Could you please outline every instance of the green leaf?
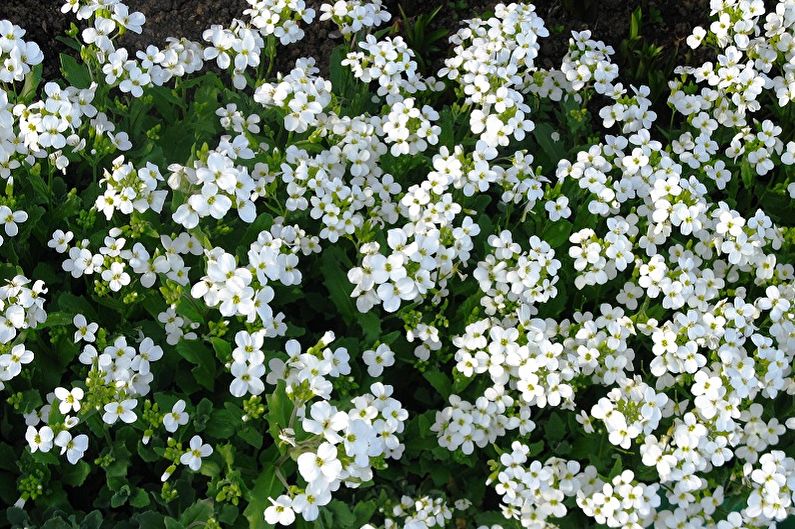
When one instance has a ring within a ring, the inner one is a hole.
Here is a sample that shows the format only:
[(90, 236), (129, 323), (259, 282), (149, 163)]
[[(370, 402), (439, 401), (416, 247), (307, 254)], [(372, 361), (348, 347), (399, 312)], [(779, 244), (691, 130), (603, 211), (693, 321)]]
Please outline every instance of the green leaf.
[(343, 271), (342, 266), (342, 252), (337, 246), (330, 246), (322, 254), (321, 259), (322, 265), (321, 269), (324, 279), (324, 283), (328, 290), (332, 302), (339, 312), (345, 322), (349, 324), (353, 321), (358, 312), (350, 295), (353, 289), (353, 285), (347, 280), (347, 272)]
[(138, 529), (160, 529), (164, 528), (164, 516), (154, 511), (149, 510), (134, 516), (133, 521), (138, 522)]
[(103, 521), (102, 512), (98, 510), (95, 510), (90, 513), (81, 521), (80, 525), (80, 529), (99, 529)]
[(452, 393), (452, 384), (449, 378), (445, 374), (440, 371), (430, 370), (423, 373), (424, 378), (430, 383), (446, 401)]
[(631, 15), (630, 21), (629, 40), (634, 40), (638, 39), (640, 35), (640, 31), (642, 16), (642, 12), (641, 7), (636, 8)]
[(565, 423), (558, 412), (553, 412), (545, 423), (544, 429), (546, 438), (548, 440), (554, 442), (561, 440), (565, 435)]
[(542, 452), (544, 447), (544, 441), (538, 441), (533, 443), (528, 446), (528, 451), (527, 456), (530, 457), (536, 456)]
[(259, 450), (262, 446), (264, 441), (264, 436), (258, 431), (251, 427), (247, 427), (238, 430), (238, 437), (242, 439), (249, 444), (255, 448)]
[(213, 348), (216, 354), (220, 360), (224, 362), (230, 360), (231, 358), (232, 347), (230, 342), (224, 339), (216, 337), (212, 337), (210, 340)]
[(541, 238), (549, 244), (553, 248), (557, 248), (565, 244), (568, 240), (572, 232), (573, 226), (569, 221), (561, 219), (555, 222), (548, 224), (541, 234)]
[(91, 470), (91, 466), (84, 461), (80, 460), (76, 465), (69, 465), (60, 473), (60, 479), (66, 484), (73, 487), (81, 486), (85, 481)]
[(91, 83), (91, 77), (85, 65), (78, 63), (76, 59), (70, 55), (61, 53), (60, 56), (61, 69), (65, 79), (69, 84), (77, 88), (88, 88)]
[(357, 518), (348, 505), (338, 500), (332, 500), (326, 507), (323, 512), (323, 515), (328, 518), (333, 518), (333, 520), (328, 520), (330, 527), (356, 527), (355, 523)]
[(164, 521), (165, 529), (186, 529), (185, 526), (175, 519), (170, 517), (166, 517), (163, 521)]
[(27, 526), (29, 523), (29, 519), (27, 513), (23, 509), (16, 507), (9, 507), (6, 511), (6, 518), (12, 525), (17, 526)]
[(18, 102), (25, 103), (29, 103), (34, 98), (37, 89), (42, 79), (43, 64), (41, 63), (34, 66), (28, 74), (26, 75), (23, 87), (18, 98)]
[(267, 400), (268, 410), (267, 414), (268, 430), (271, 436), (274, 440), (278, 440), (281, 430), (288, 427), (293, 408), (293, 404), (286, 392), (286, 385), (284, 380), (279, 380), (276, 388), (272, 394), (267, 396)]
[(111, 498), (110, 505), (114, 508), (118, 508), (126, 503), (129, 497), (130, 491), (129, 485), (124, 484), (119, 490), (117, 490)]
[(65, 312), (51, 312), (47, 314), (47, 318), (45, 322), (40, 324), (36, 329), (39, 330), (59, 326), (65, 326), (72, 325), (73, 321), (73, 315)]
[(135, 516), (134, 521), (138, 523), (138, 529), (160, 529), (164, 527), (164, 516), (154, 511), (146, 511)]
[(279, 456), (279, 452), (275, 450), (271, 457), (268, 460), (270, 464), (266, 464), (264, 469), (255, 480), (252, 487), (244, 492), (244, 497), (248, 504), (243, 514), (248, 521), (250, 529), (264, 529), (270, 527), (265, 523), (264, 516), (264, 510), (272, 503), (267, 499), (271, 497), (276, 498), (283, 490), (283, 486), (276, 474), (274, 467), (276, 460)]
[(345, 96), (350, 85), (355, 82), (351, 71), (340, 63), (347, 57), (347, 46), (341, 44), (334, 48), (331, 53), (329, 59), (329, 71), (332, 88), (333, 93), (341, 97)]
[(129, 500), (130, 505), (137, 508), (142, 508), (148, 506), (151, 502), (150, 498), (145, 489), (137, 488), (135, 492)]
[(177, 344), (176, 349), (179, 354), (189, 362), (197, 366), (191, 371), (199, 384), (211, 391), (214, 389), (216, 366), (215, 356), (211, 350), (203, 343), (197, 340), (183, 340)]
[(197, 502), (185, 510), (178, 520), (183, 526), (188, 527), (194, 524), (204, 524), (214, 513), (213, 501), (206, 499)]
[(445, 146), (451, 149), (454, 147), (455, 139), (455, 123), (453, 114), (450, 108), (446, 108), (440, 112), (440, 119), (439, 123), (441, 130), (439, 137), (439, 146)]
[(565, 158), (566, 152), (561, 142), (552, 140), (553, 129), (548, 123), (537, 123), (533, 132), (533, 136), (546, 156), (548, 162), (551, 166), (555, 164), (561, 159)]
[(177, 302), (176, 311), (179, 315), (187, 318), (191, 321), (200, 323), (204, 322), (204, 318), (197, 309), (195, 304), (190, 299), (183, 297)]
[(68, 523), (61, 517), (57, 517), (55, 518), (51, 518), (44, 523), (44, 524), (40, 526), (40, 529), (73, 529), (72, 525)]
[(744, 185), (747, 190), (753, 189), (753, 181), (755, 177), (755, 172), (751, 165), (747, 160), (743, 160), (740, 167), (741, 171), (741, 178)]
[(207, 435), (217, 439), (226, 439), (231, 437), (237, 432), (240, 427), (242, 418), (242, 414), (238, 411), (230, 403), (226, 403), (226, 409), (213, 411), (211, 418), (207, 423), (205, 431)]
[(618, 475), (622, 472), (623, 468), (622, 459), (619, 455), (615, 455), (615, 462), (609, 473), (608, 478), (611, 479)]
[(81, 313), (91, 320), (97, 321), (97, 313), (92, 305), (86, 297), (78, 297), (68, 292), (64, 292), (59, 295), (57, 304), (65, 313), (74, 314)]
[(381, 337), (381, 318), (374, 312), (367, 312), (369, 313), (359, 314), (358, 321), (364, 333), (365, 342), (374, 342)]
[(218, 521), (231, 526), (237, 519), (239, 515), (239, 509), (237, 506), (230, 504), (225, 504), (221, 509), (221, 511), (218, 517)]

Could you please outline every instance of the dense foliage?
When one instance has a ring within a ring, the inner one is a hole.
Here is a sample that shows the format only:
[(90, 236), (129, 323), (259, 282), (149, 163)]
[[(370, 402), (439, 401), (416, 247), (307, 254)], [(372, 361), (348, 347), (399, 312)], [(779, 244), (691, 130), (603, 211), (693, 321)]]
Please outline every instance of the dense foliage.
[[(623, 83), (612, 50), (588, 31), (574, 32), (560, 68), (545, 70), (534, 63), (548, 31), (532, 4), (498, 5), (493, 14), (469, 20), (449, 38), (453, 50), (437, 73), (395, 30), (380, 0), (339, 0), (315, 12), (299, 0), (251, 0), (241, 19), (205, 30), (202, 43), (174, 38), (163, 46), (130, 51), (118, 44), (125, 32), (140, 32), (146, 18), (117, 0), (68, 0), (61, 11), (75, 20), (61, 56), (62, 79), (41, 80), (42, 52), (14, 23), (0, 20), (0, 223), (0, 310), (0, 496), (11, 527), (177, 529), (266, 527), (455, 529), (574, 528), (736, 529), (773, 527), (795, 513), (795, 377), (795, 233), (792, 210), (795, 193), (795, 0), (782, 0), (769, 11), (761, 0), (712, 0), (712, 25), (695, 29), (687, 44), (704, 50), (710, 61), (670, 71), (666, 94)], [(335, 23), (341, 36), (325, 78), (312, 57), (299, 59), (287, 74), (274, 71), (275, 57), (320, 19)]]

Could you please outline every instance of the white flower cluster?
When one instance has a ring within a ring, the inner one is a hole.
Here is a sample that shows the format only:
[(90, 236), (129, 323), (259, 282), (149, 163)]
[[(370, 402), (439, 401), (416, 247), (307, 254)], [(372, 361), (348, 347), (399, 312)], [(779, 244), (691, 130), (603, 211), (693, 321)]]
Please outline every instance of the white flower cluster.
[(635, 476), (633, 470), (625, 470), (620, 474), (616, 476), (608, 483), (604, 483), (589, 493), (582, 490), (577, 492), (577, 504), (585, 514), (593, 518), (598, 523), (613, 528), (640, 529), (647, 527), (655, 520), (656, 509), (662, 503), (658, 493), (660, 486), (656, 484), (648, 485), (634, 480)]
[(763, 28), (759, 24), (765, 12), (763, 5), (758, 2), (743, 0), (731, 0), (712, 5), (711, 14), (718, 19), (711, 24), (708, 33), (701, 27), (694, 28), (694, 36), (687, 41), (693, 47), (699, 47), (705, 36), (722, 50), (715, 64), (707, 63), (698, 68), (680, 66), (679, 73), (694, 75), (697, 82), (709, 82), (709, 91), (687, 97), (681, 92), (677, 81), (672, 82), (671, 102), (685, 115), (707, 111), (722, 125), (729, 126), (745, 125), (747, 113), (758, 111), (761, 107), (758, 98), (765, 88), (774, 88), (780, 105), (785, 105), (790, 99), (787, 94), (791, 79), (774, 75), (773, 67), (781, 68), (784, 74), (792, 69), (792, 54), (787, 51), (793, 30), (791, 17), (787, 15), (787, 2), (780, 2), (775, 12), (768, 13), (768, 19)]
[(149, 394), (149, 385), (154, 379), (151, 369), (151, 364), (163, 357), (163, 350), (149, 338), (143, 338), (138, 345), (138, 350), (128, 344), (125, 336), (119, 336), (100, 353), (91, 343), (85, 345), (79, 357), (80, 362), (96, 371), (107, 386), (115, 388), (116, 400), (105, 406), (104, 423), (113, 424), (120, 418), (126, 423), (135, 422), (135, 414), (132, 410), (137, 404), (135, 397)]
[[(743, 466), (744, 476), (750, 479), (752, 491), (748, 499), (747, 507), (742, 512), (746, 520), (739, 523), (752, 524), (760, 526), (783, 521), (789, 517), (793, 502), (792, 496), (795, 489), (795, 459), (787, 456), (780, 450), (774, 450), (761, 456), (757, 469), (750, 465)], [(729, 523), (736, 522), (731, 517)]]
[(115, 211), (128, 215), (134, 210), (143, 213), (151, 209), (156, 213), (161, 213), (168, 191), (158, 189), (158, 182), (162, 182), (163, 178), (157, 166), (148, 162), (145, 167), (136, 170), (131, 162), (124, 163), (124, 156), (114, 159), (111, 173), (105, 170), (105, 177), (99, 182), (107, 186), (105, 192), (97, 198), (95, 206), (109, 221)]
[[(201, 325), (197, 322), (192, 322), (187, 319), (177, 314), (175, 306), (171, 305), (164, 311), (158, 314), (157, 318), (159, 322), (163, 324), (166, 335), (166, 342), (170, 345), (175, 345), (183, 340), (196, 340), (198, 336), (194, 331)], [(187, 333), (184, 328), (188, 329)]]
[(364, 29), (377, 27), (391, 19), (390, 13), (384, 8), (382, 0), (336, 0), (333, 4), (323, 3), (320, 8), (321, 14), (318, 20), (322, 21), (331, 20), (337, 25), (341, 34), (345, 36), (350, 36)]
[(430, 430), (437, 433), (439, 445), (451, 451), (460, 449), (465, 455), (473, 454), (475, 446), (482, 448), (495, 441), (509, 430), (519, 429), (520, 434), (527, 435), (536, 427), (530, 419), (530, 407), (522, 406), (518, 417), (508, 417), (505, 410), (514, 404), (514, 400), (502, 390), (491, 388), (473, 404), (451, 394), (449, 400), (451, 406), (436, 412), (435, 421)]
[(602, 398), (592, 407), (591, 414), (594, 418), (601, 420), (607, 429), (609, 435), (608, 439), (613, 444), (628, 450), (633, 440), (642, 434), (648, 435), (657, 429), (662, 418), (673, 414), (673, 404), (665, 393), (656, 393), (653, 389), (636, 377), (632, 379), (626, 378), (619, 380), (619, 386), (608, 392), (607, 396)]
[(314, 20), (315, 14), (314, 9), (307, 8), (305, 0), (246, 0), (250, 7), (242, 12), (251, 18), (251, 24), (258, 29), (263, 38), (273, 34), (284, 45), (297, 42), (304, 37), (304, 31), (297, 23), (302, 21), (308, 24)]
[(134, 58), (126, 48), (116, 48), (114, 40), (123, 30), (141, 33), (145, 18), (141, 12), (130, 13), (127, 6), (119, 0), (92, 0), (88, 2), (70, 0), (62, 7), (64, 12), (76, 12), (78, 20), (87, 20), (93, 24), (81, 32), (82, 42), (94, 51), (96, 59), (101, 62), (106, 84), (118, 86), (121, 91), (139, 98), (147, 86), (162, 86), (173, 78), (196, 72), (203, 68), (205, 60), (214, 60), (221, 69), (232, 69), (233, 85), (242, 90), (247, 84), (245, 70), (259, 67), (262, 50), (267, 46), (262, 37), (275, 36), (283, 44), (290, 44), (302, 39), (305, 34), (297, 22), (311, 23), (315, 15), (314, 9), (306, 8), (304, 0), (248, 0), (250, 7), (243, 12), (251, 18), (249, 23), (234, 18), (228, 29), (218, 25), (206, 29), (202, 36), (211, 45), (204, 48), (198, 43), (184, 39), (168, 38), (168, 44), (162, 49), (150, 44), (145, 50), (136, 51)]
[(122, 31), (141, 33), (146, 16), (139, 12), (130, 13), (128, 7), (119, 0), (91, 0), (87, 2), (68, 1), (64, 6), (65, 12), (71, 10), (75, 12), (78, 20), (87, 20), (91, 25), (83, 29), (81, 36), (82, 41), (95, 55), (96, 60), (101, 64), (106, 84), (117, 87), (123, 92), (136, 97), (143, 95), (144, 88), (150, 86), (162, 86), (173, 78), (199, 71), (203, 66), (201, 45), (184, 39), (169, 38), (167, 47), (161, 49), (153, 45), (148, 46), (146, 50), (136, 51), (134, 58), (125, 47), (116, 48), (114, 40)]
[(414, 354), (419, 360), (424, 361), (429, 360), (431, 353), (440, 350), (442, 346), (441, 338), (437, 327), (420, 322), (414, 328), (407, 330), (406, 337), (408, 342), (413, 342), (417, 339), (420, 343), (414, 349)]
[[(96, 85), (80, 90), (70, 86), (63, 90), (55, 83), (49, 82), (44, 85), (45, 99), (35, 101), (27, 105), (21, 104), (13, 107), (13, 115), (5, 109), (7, 105), (7, 94), (0, 88), (0, 116), (3, 126), (0, 136), (3, 140), (0, 144), (0, 159), (3, 163), (0, 175), (5, 179), (10, 178), (10, 171), (20, 167), (20, 162), (12, 157), (15, 153), (25, 155), (27, 163), (32, 164), (36, 158), (43, 158), (50, 155), (58, 168), (64, 170), (69, 162), (61, 151), (68, 145), (74, 151), (81, 151), (87, 143), (76, 133), (87, 118), (92, 118), (91, 122), (98, 134), (107, 133), (113, 143), (126, 144), (126, 135), (116, 140), (111, 134), (114, 130), (106, 125), (107, 118), (92, 105)], [(15, 134), (15, 124), (19, 132)]]
[(569, 256), (574, 259), (574, 267), (579, 273), (575, 280), (575, 286), (581, 289), (587, 285), (604, 284), (617, 277), (619, 271), (624, 271), (634, 259), (632, 241), (625, 235), (633, 232), (633, 226), (628, 221), (618, 217), (613, 217), (608, 220), (609, 231), (604, 239), (597, 236), (592, 228), (584, 228), (571, 235), (570, 240), (572, 245), (569, 249)]
[[(352, 296), (357, 297), (356, 303), (360, 312), (366, 312), (376, 304), (382, 304), (386, 311), (395, 312), (403, 301), (411, 301), (426, 295), (437, 284), (441, 286), (454, 274), (456, 256), (465, 262), (473, 245), (471, 237), (478, 234), (480, 228), (467, 216), (460, 227), (451, 228), (444, 216), (426, 226), (421, 224), (408, 224), (402, 229), (395, 228), (387, 231), (387, 244), (391, 252), (387, 257), (379, 252), (380, 246), (376, 241), (362, 246), (361, 251), (364, 255), (361, 265), (350, 270), (347, 277), (355, 286)], [(413, 189), (420, 199), (411, 202), (429, 201), (430, 197), (417, 186), (413, 186), (405, 197), (410, 197)], [(435, 222), (443, 223), (442, 228), (444, 232), (435, 226)], [(449, 240), (449, 246), (444, 245), (445, 238)], [(455, 217), (451, 210), (447, 215)]]
[(245, 69), (250, 68), (256, 69), (260, 65), (261, 53), (265, 45), (263, 38), (256, 30), (243, 25), (239, 20), (234, 19), (228, 29), (220, 25), (214, 25), (203, 32), (202, 38), (211, 45), (204, 48), (203, 53), (203, 59), (207, 61), (215, 60), (218, 68), (226, 70), (233, 66), (232, 73), (233, 84), (236, 88), (241, 90), (246, 87)]
[[(297, 462), (299, 484), (273, 499), (263, 515), (271, 525), (315, 520), (341, 484), (354, 488), (372, 480), (374, 470), (403, 455), (401, 439), (409, 415), (387, 384), (373, 383), (367, 394), (331, 401), (352, 371), (351, 355), (330, 332), (306, 350), (292, 338), (273, 356), (267, 341), (288, 336), (288, 318), (274, 301), (277, 291), (306, 283), (300, 262), (327, 244), (323, 258), (344, 255), (337, 242), (353, 245), (358, 256), (346, 272), (359, 312), (399, 312), (416, 357), (424, 362), (454, 358), (456, 387), (431, 426), (441, 447), (469, 455), (510, 435), (511, 451), (502, 453), (492, 481), (503, 503), (503, 514), (526, 527), (544, 529), (576, 505), (597, 523), (611, 527), (678, 529), (768, 527), (794, 513), (795, 461), (775, 448), (795, 419), (771, 416), (773, 399), (795, 395), (795, 268), (788, 261), (792, 232), (776, 225), (766, 202), (744, 204), (778, 168), (795, 164), (795, 148), (789, 124), (760, 111), (766, 95), (787, 106), (795, 96), (795, 2), (783, 0), (769, 13), (761, 0), (712, 1), (715, 23), (688, 39), (718, 46), (716, 61), (678, 69), (668, 102), (684, 119), (682, 132), (658, 141), (649, 87), (621, 85), (611, 47), (575, 31), (560, 69), (540, 70), (534, 62), (546, 28), (531, 4), (497, 5), (493, 18), (471, 20), (451, 38), (456, 50), (438, 76), (452, 81), (461, 101), (443, 111), (427, 104), (423, 93), (437, 89), (435, 78), (420, 76), (414, 54), (402, 39), (366, 36), (343, 62), (362, 83), (373, 83), (375, 113), (350, 116), (312, 59), (298, 59), (290, 73), (259, 84), (263, 55), (272, 60), (277, 42), (296, 42), (316, 13), (301, 0), (249, 0), (249, 21), (206, 30), (207, 47), (173, 38), (164, 50), (151, 46), (132, 57), (113, 42), (124, 31), (139, 32), (145, 19), (117, 0), (68, 0), (63, 9), (90, 23), (81, 33), (89, 63), (101, 65), (105, 83), (135, 97), (214, 60), (242, 90), (256, 71), (253, 100), (268, 111), (254, 114), (246, 98), (214, 108), (225, 134), (184, 162), (169, 165), (170, 203), (158, 167), (114, 155), (132, 144), (94, 105), (98, 85), (80, 89), (45, 83), (43, 100), (16, 102), (17, 92), (0, 89), (0, 175), (12, 187), (16, 171), (46, 158), (65, 171), (71, 154), (93, 164), (111, 154), (115, 159), (100, 183), (106, 187), (94, 206), (111, 226), (85, 236), (57, 229), (48, 245), (65, 257), (61, 267), (74, 278), (92, 275), (94, 295), (134, 294), (159, 284), (167, 303), (145, 306), (164, 325), (169, 346), (206, 338), (183, 303), (216, 310), (235, 341), (226, 357), (230, 395), (240, 399), (282, 389), (296, 412), (274, 441)], [(108, 425), (145, 419), (141, 404), (154, 380), (151, 365), (165, 353), (151, 338), (118, 334), (96, 346), (98, 325), (75, 314), (75, 343), (84, 342), (79, 360), (90, 368), (86, 386), (101, 385), (109, 398), (92, 406)], [(514, 147), (532, 129), (530, 96), (544, 115), (545, 99), (584, 106), (595, 93), (609, 102), (597, 112), (607, 134), (575, 152), (561, 143), (561, 156), (533, 154)], [(532, 460), (526, 441), (550, 406), (586, 441), (599, 437), (635, 456), (644, 466), (599, 479), (596, 467), (557, 457)], [(0, 390), (34, 359), (20, 332), (45, 322), (43, 283), (18, 275), (0, 289)], [(78, 414), (94, 396), (73, 381), (62, 382), (26, 420), (29, 450), (47, 452), (57, 446), (71, 464), (80, 460), (89, 440), (77, 432)], [(407, 495), (387, 514), (385, 528), (426, 529), (448, 525), (453, 512), (440, 497)], [(40, 59), (37, 46), (21, 41), (22, 29), (0, 21), (0, 82), (20, 81)], [(320, 9), (348, 38), (390, 19), (380, 1), (341, 0)], [(378, 336), (360, 358), (372, 378), (399, 361), (403, 349)], [(162, 218), (163, 233), (146, 237), (112, 224), (114, 213), (149, 212)], [(197, 472), (214, 449), (194, 435), (174, 460)], [(171, 434), (188, 422), (187, 403), (182, 399), (155, 422)], [(446, 308), (464, 293), (473, 307), (447, 336)], [(7, 236), (15, 236), (28, 214), (8, 204), (0, 212)], [(449, 117), (468, 117), (475, 147), (443, 128)], [(724, 517), (722, 476), (729, 476), (732, 496), (747, 498), (737, 511)], [(210, 238), (240, 229), (249, 230), (225, 247)], [(52, 192), (33, 169), (29, 183), (38, 194)], [(777, 184), (768, 192), (795, 196), (795, 183)], [(274, 114), (288, 132), (272, 130)], [(478, 381), (459, 392), (458, 382)]]
[(409, 47), (402, 37), (398, 36), (378, 40), (372, 35), (367, 35), (365, 39), (357, 44), (363, 51), (349, 52), (341, 64), (350, 68), (356, 78), (366, 83), (377, 82), (378, 86), (377, 95), (386, 98), (387, 105), (401, 101), (405, 95), (413, 94), (431, 89), (436, 89), (438, 84), (433, 77), (425, 78), (419, 73), (414, 51)]
[(618, 67), (610, 62), (609, 57), (614, 54), (613, 48), (599, 41), (591, 40), (591, 34), (589, 30), (578, 32), (572, 32), (569, 49), (562, 62), (561, 71), (574, 91), (579, 91), (588, 84), (592, 83), (595, 91), (600, 94), (608, 95), (614, 88), (612, 83), (618, 76)]
[(569, 511), (564, 503), (565, 498), (586, 493), (595, 489), (598, 482), (595, 468), (590, 466), (581, 471), (581, 465), (576, 461), (568, 461), (558, 458), (550, 458), (545, 463), (535, 460), (529, 461), (530, 448), (516, 440), (511, 446), (511, 451), (500, 454), (498, 471), (493, 474), (489, 481), (496, 482), (495, 489), (502, 499), (502, 512), (507, 518), (519, 520), (523, 527), (535, 529), (545, 527), (552, 523), (548, 518), (561, 518)]
[(391, 144), (390, 150), (391, 156), (412, 155), (425, 151), (429, 144), (434, 145), (438, 143), (439, 135), (442, 129), (437, 125), (431, 123), (439, 119), (439, 114), (432, 107), (425, 105), (421, 108), (416, 107), (414, 98), (406, 98), (401, 101), (394, 103), (382, 126), (386, 143)]
[[(407, 529), (430, 529), (436, 527), (445, 527), (453, 517), (453, 511), (442, 498), (426, 496), (415, 498), (405, 495), (400, 498), (400, 503), (393, 506), (384, 524), (385, 529), (396, 529), (400, 527)], [(370, 529), (364, 527), (361, 529)]]
[(45, 301), (43, 294), (48, 293), (43, 281), (37, 280), (29, 287), (31, 280), (21, 275), (17, 275), (0, 287), (0, 308), (2, 312), (0, 316), (0, 391), (5, 387), (5, 383), (22, 373), (22, 366), (31, 363), (34, 359), (33, 353), (25, 347), (25, 343), (14, 343), (20, 331), (35, 327), (46, 321), (47, 315), (43, 307)]
[(486, 256), (485, 261), (479, 262), (472, 276), (478, 281), (480, 289), (484, 294), (480, 301), (488, 316), (513, 312), (518, 307), (528, 307), (536, 303), (543, 303), (556, 296), (557, 290), (554, 285), (557, 281), (557, 273), (560, 267), (560, 262), (554, 258), (555, 253), (548, 244), (536, 236), (532, 236), (529, 241), (529, 250), (525, 252), (518, 243), (513, 242), (511, 232), (506, 230), (497, 235), (489, 235), (488, 244), (495, 250)]
[(276, 280), (286, 286), (301, 284), (302, 274), (297, 267), (299, 259), (298, 254), (308, 255), (318, 248), (316, 238), (310, 237), (301, 229), (296, 226), (285, 226), (277, 219), (269, 230), (263, 230), (255, 241), (251, 243), (247, 255), (249, 264), (238, 267), (236, 258), (219, 247), (204, 251), (207, 274), (191, 286), (191, 293), (194, 298), (202, 298), (208, 307), (218, 307), (223, 317), (241, 316), (249, 322), (259, 319), (267, 337), (282, 336), (286, 329), (283, 312), (275, 315), (269, 304), (275, 293), (268, 283)]
[(43, 295), (47, 293), (47, 289), (43, 281), (37, 280), (31, 284), (31, 280), (22, 275), (17, 275), (10, 279), (6, 280), (4, 285), (0, 286), (0, 306), (2, 310), (0, 317), (0, 343), (8, 344), (16, 338), (21, 330), (33, 328), (46, 321), (47, 315), (44, 309), (45, 300)]
[(34, 66), (42, 63), (44, 56), (38, 45), (34, 42), (21, 39), (27, 31), (7, 20), (0, 20), (0, 83), (10, 83), (16, 81), (22, 81)]
[[(297, 456), (298, 473), (307, 484), (290, 494), (284, 494), (275, 499), (270, 499), (272, 505), (265, 510), (265, 519), (270, 524), (292, 525), (298, 513), (307, 521), (318, 519), (320, 507), (330, 502), (332, 492), (337, 490), (342, 482), (349, 487), (356, 487), (372, 479), (372, 466), (382, 466), (385, 459), (399, 459), (404, 449), (397, 436), (403, 431), (408, 414), (392, 396), (393, 387), (379, 383), (371, 384), (370, 392), (353, 398), (349, 412), (341, 411), (326, 400), (330, 397), (323, 385), (330, 385), (323, 375), (334, 377), (350, 372), (347, 353), (343, 347), (332, 353), (326, 346), (335, 338), (328, 332), (317, 345), (305, 353), (300, 353), (300, 347), (296, 341), (288, 341), (289, 368), (288, 391), (309, 391), (309, 399), (319, 396), (325, 400), (315, 401), (307, 408), (303, 406), (297, 411), (303, 430), (313, 436), (305, 445), (296, 445), (289, 432), (282, 432), (282, 437), (300, 452)], [(307, 376), (308, 372), (320, 374)], [(281, 380), (283, 372), (276, 376)]]
[(215, 219), (222, 219), (230, 209), (235, 209), (238, 215), (244, 222), (251, 223), (256, 219), (256, 207), (254, 202), (260, 195), (258, 190), (263, 183), (259, 181), (259, 174), (255, 171), (251, 174), (246, 166), (236, 164), (237, 159), (244, 160), (251, 159), (254, 155), (244, 134), (240, 134), (234, 144), (224, 140), (215, 151), (209, 153), (205, 160), (195, 160), (192, 168), (174, 164), (168, 167), (172, 174), (168, 181), (173, 190), (184, 189), (188, 191), (188, 198), (173, 213), (173, 220), (187, 229), (195, 228), (202, 218), (211, 217)]
[(534, 60), (538, 55), (539, 46), (538, 37), (546, 37), (549, 33), (532, 4), (511, 3), (507, 6), (499, 3), (495, 8), (495, 16), (489, 20), (473, 19), (449, 39), (455, 46), (452, 57), (445, 60), (445, 67), (440, 70), (439, 75), (458, 82), (467, 102), (474, 107), (470, 119), (471, 131), (480, 138), (476, 148), (485, 154), (486, 159), (496, 158), (498, 146), (507, 146), (511, 138), (521, 141), (526, 133), (533, 130), (534, 124), (529, 118), (530, 108), (524, 101), (523, 93), (533, 81)]
[[(154, 377), (151, 371), (151, 364), (162, 357), (164, 351), (149, 338), (141, 336), (137, 350), (128, 344), (125, 336), (119, 336), (99, 354), (93, 344), (98, 325), (87, 321), (83, 315), (77, 315), (73, 321), (77, 329), (75, 334), (86, 343), (78, 358), (81, 363), (90, 367), (89, 379), (96, 379), (112, 392), (111, 400), (102, 407), (102, 421), (111, 426), (119, 421), (129, 424), (139, 419), (135, 411), (139, 398), (147, 395)], [(83, 433), (75, 435), (71, 432), (81, 423), (78, 413), (83, 408), (84, 390), (76, 386), (71, 388), (59, 387), (47, 395), (47, 404), (31, 413), (25, 415), (27, 430), (25, 438), (32, 452), (48, 452), (55, 447), (60, 448), (60, 454), (65, 455), (70, 464), (76, 464), (88, 449), (89, 437)], [(184, 410), (184, 400), (181, 408), (176, 404), (171, 417), (164, 420), (167, 430), (176, 432), (176, 426), (187, 423), (187, 415), (183, 418), (178, 416), (179, 411)], [(54, 422), (51, 412), (56, 407), (59, 413), (59, 422)], [(198, 465), (185, 459), (186, 463), (198, 470)], [(27, 351), (28, 361), (32, 360), (32, 354)]]
[(289, 131), (301, 133), (307, 131), (309, 127), (317, 125), (319, 116), (331, 100), (331, 83), (316, 75), (320, 71), (315, 66), (315, 60), (310, 58), (297, 60), (295, 66), (288, 75), (284, 76), (279, 75), (278, 83), (264, 83), (258, 86), (254, 94), (254, 100), (266, 107), (271, 106), (280, 108), (285, 111), (284, 126)]

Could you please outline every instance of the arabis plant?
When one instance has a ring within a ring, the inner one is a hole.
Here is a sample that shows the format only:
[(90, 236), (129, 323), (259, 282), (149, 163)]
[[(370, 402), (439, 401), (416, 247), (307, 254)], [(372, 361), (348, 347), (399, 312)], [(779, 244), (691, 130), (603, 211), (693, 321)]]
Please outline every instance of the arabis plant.
[[(543, 69), (534, 62), (549, 31), (531, 3), (497, 5), (491, 17), (469, 19), (450, 38), (450, 55), (437, 72), (421, 72), (419, 54), (392, 27), (383, 1), (340, 0), (311, 10), (303, 0), (253, 0), (231, 24), (208, 27), (199, 43), (176, 37), (135, 51), (121, 46), (124, 32), (141, 32), (146, 17), (117, 0), (68, 0), (61, 11), (73, 20), (60, 78), (41, 79), (43, 54), (18, 25), (0, 20), (0, 280), (0, 390), (2, 394), (0, 493), (12, 527), (296, 527), (381, 529), (590, 527), (680, 529), (769, 528), (795, 514), (795, 378), (795, 234), (791, 212), (795, 190), (792, 101), (795, 96), (795, 2), (713, 1), (709, 28), (695, 28), (687, 44), (705, 49), (706, 62), (670, 71), (668, 95), (624, 82), (609, 47), (588, 30), (573, 33), (559, 68)], [(320, 22), (334, 25), (343, 37), (327, 70), (308, 56), (277, 72), (276, 57)]]

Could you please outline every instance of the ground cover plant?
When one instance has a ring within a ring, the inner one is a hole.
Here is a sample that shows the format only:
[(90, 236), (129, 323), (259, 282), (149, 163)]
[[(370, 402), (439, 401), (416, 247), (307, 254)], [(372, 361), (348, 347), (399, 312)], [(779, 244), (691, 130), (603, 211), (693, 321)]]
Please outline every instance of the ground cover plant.
[[(638, 10), (623, 49), (633, 82), (623, 80), (614, 49), (587, 30), (573, 32), (560, 65), (545, 69), (535, 62), (549, 30), (531, 3), (502, 4), (468, 20), (450, 36), (450, 54), (436, 70), (422, 52), (445, 47), (422, 16), (401, 33), (381, 1), (341, 0), (312, 9), (299, 0), (253, 0), (232, 24), (210, 26), (199, 43), (178, 37), (132, 50), (118, 44), (127, 32), (140, 33), (146, 17), (117, 0), (67, 0), (61, 11), (74, 22), (64, 38), (60, 77), (42, 78), (43, 52), (13, 21), (0, 20), (0, 244), (0, 498), (6, 506), (4, 526), (55, 528), (357, 528), (753, 528), (786, 527), (795, 511), (795, 379), (794, 173), (795, 1), (714, 0), (709, 25), (694, 28), (686, 44), (707, 59), (660, 72), (660, 51), (642, 40)], [(313, 57), (298, 58), (286, 72), (275, 67), (282, 51), (302, 38), (320, 20), (332, 21), (342, 38), (322, 71)]]

